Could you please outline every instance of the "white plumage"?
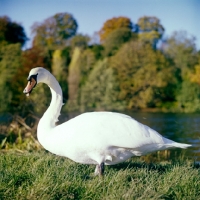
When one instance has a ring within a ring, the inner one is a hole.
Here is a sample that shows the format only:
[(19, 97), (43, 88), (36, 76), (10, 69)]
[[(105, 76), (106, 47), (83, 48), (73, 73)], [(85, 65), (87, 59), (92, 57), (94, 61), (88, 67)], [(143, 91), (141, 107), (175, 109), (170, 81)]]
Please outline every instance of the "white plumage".
[(175, 147), (184, 148), (191, 146), (187, 144), (178, 143), (163, 137), (156, 131), (140, 123), (128, 116), (123, 114), (110, 112), (96, 112), (84, 113), (60, 125), (56, 126), (55, 123), (58, 119), (63, 102), (62, 101), (62, 91), (54, 76), (48, 71), (43, 68), (39, 67), (31, 70), (28, 79), (28, 84), (24, 91), (28, 95), (36, 85), (36, 84), (41, 82), (45, 83), (50, 87), (52, 94), (51, 104), (41, 119), (38, 125), (37, 134), (39, 142), (43, 145), (43, 147), (54, 154), (67, 157), (76, 162), (87, 164), (93, 164), (97, 165), (95, 172), (103, 175), (104, 168), (104, 164), (109, 165), (120, 163), (133, 156), (141, 156), (156, 151)]

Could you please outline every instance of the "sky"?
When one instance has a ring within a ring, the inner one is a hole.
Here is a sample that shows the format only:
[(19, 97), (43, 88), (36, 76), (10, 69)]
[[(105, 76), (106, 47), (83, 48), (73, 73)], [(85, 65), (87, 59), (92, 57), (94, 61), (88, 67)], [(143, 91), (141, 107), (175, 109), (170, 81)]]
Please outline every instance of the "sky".
[(170, 37), (174, 31), (187, 31), (189, 37), (195, 36), (196, 40), (197, 49), (200, 50), (200, 25), (199, 21), (200, 17), (200, 0), (0, 0), (0, 16), (8, 16), (11, 20), (21, 24), (24, 28), (27, 36), (30, 40), (26, 45), (27, 48), (31, 46), (31, 39), (34, 37), (31, 34), (31, 26), (36, 22), (41, 22), (57, 13), (64, 12), (71, 13), (78, 23), (78, 33), (86, 34), (90, 36), (94, 35), (95, 32), (99, 31), (107, 20), (112, 18), (122, 16), (130, 18), (133, 23), (137, 23), (139, 18), (145, 16), (156, 16), (165, 29), (165, 37)]

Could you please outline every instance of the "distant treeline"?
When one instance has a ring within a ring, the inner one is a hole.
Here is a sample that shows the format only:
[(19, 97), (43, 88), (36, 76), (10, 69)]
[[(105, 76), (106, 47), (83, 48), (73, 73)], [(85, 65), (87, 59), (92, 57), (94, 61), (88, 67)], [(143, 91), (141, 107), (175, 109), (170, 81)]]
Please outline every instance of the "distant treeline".
[(196, 50), (195, 42), (195, 38), (191, 36), (185, 31), (174, 32), (169, 38), (163, 38), (164, 28), (157, 17), (147, 16), (141, 17), (135, 24), (128, 17), (118, 17), (107, 20), (97, 32), (91, 37), (77, 32), (78, 24), (75, 18), (70, 13), (58, 13), (42, 22), (36, 23), (32, 26), (32, 31), (34, 38), (30, 49), (22, 50), (28, 39), (24, 31), (23, 27), (6, 16), (0, 16), (0, 112), (6, 112), (17, 113), (23, 116), (30, 112), (42, 113), (48, 105), (51, 97), (46, 85), (38, 85), (29, 98), (26, 98), (22, 91), (27, 83), (26, 79), (31, 68), (38, 66), (44, 67), (52, 72), (59, 82), (63, 90), (65, 104), (64, 109), (70, 111), (101, 110), (120, 110), (124, 109), (145, 110), (156, 110), (168, 112), (196, 112), (200, 111), (200, 52)]

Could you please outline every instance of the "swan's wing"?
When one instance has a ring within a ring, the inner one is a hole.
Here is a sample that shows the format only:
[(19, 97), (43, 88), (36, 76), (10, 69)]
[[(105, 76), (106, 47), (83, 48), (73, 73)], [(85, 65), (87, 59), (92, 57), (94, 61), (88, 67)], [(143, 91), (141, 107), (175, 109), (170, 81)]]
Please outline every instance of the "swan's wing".
[(107, 112), (94, 112), (90, 113), (86, 113), (78, 116), (59, 126), (55, 128), (54, 132), (58, 132), (54, 134), (62, 135), (63, 140), (68, 139), (73, 142), (80, 145), (83, 143), (98, 145), (100, 144), (106, 146), (116, 146), (126, 148), (137, 148), (146, 145), (154, 143), (164, 143), (165, 138), (152, 129), (138, 122), (132, 118), (126, 115), (117, 113)]

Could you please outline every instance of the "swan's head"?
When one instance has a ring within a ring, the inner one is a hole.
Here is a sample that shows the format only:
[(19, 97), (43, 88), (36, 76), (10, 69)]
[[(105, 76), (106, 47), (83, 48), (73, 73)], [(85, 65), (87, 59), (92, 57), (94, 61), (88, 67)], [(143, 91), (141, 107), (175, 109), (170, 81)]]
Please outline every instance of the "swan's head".
[(49, 75), (50, 72), (45, 69), (41, 67), (39, 67), (35, 68), (31, 69), (31, 70), (27, 79), (28, 81), (28, 83), (26, 87), (23, 92), (24, 93), (28, 96), (29, 96), (29, 95), (32, 91), (35, 86), (39, 83), (41, 83), (39, 82), (48, 83)]

